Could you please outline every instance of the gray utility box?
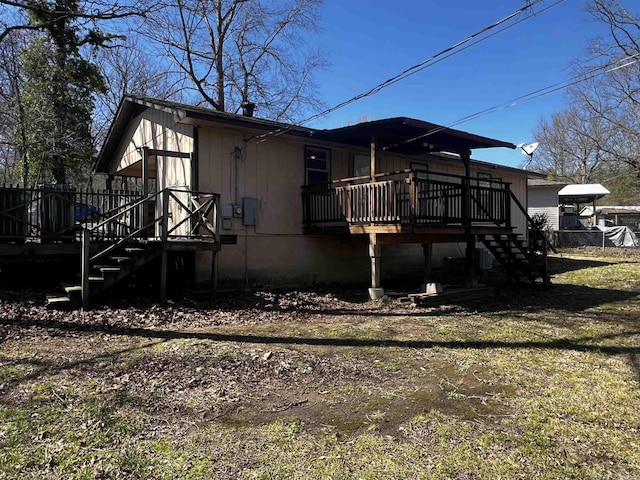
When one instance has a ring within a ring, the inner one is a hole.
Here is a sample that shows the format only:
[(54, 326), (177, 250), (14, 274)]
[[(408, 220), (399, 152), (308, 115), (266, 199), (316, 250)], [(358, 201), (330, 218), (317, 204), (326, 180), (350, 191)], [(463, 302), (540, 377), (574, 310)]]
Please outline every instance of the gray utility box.
[(477, 266), (479, 270), (489, 270), (493, 268), (493, 257), (490, 251), (485, 249), (476, 249)]
[(246, 197), (242, 199), (243, 217), (243, 225), (257, 225), (258, 221), (258, 212), (259, 202), (257, 198)]

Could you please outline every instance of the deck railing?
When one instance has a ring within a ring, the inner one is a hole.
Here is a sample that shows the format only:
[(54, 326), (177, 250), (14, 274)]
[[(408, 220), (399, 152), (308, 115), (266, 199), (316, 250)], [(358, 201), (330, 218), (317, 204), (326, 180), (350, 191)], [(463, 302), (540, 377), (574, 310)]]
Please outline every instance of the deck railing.
[(0, 242), (71, 242), (80, 240), (82, 229), (90, 232), (90, 241), (116, 241), (124, 238), (129, 239), (164, 238), (171, 240), (184, 239), (201, 239), (217, 235), (220, 203), (218, 194), (170, 188), (151, 194), (145, 199), (140, 191), (117, 191), (85, 189), (57, 188), (53, 186), (25, 187), (5, 186), (0, 187)]
[[(487, 179), (467, 178), (462, 176), (430, 173), (409, 170), (390, 174), (378, 175), (375, 182), (371, 182), (369, 177), (358, 177), (335, 181), (330, 184), (303, 186), (303, 198), (304, 226), (310, 226), (332, 223), (369, 224), (434, 225), (493, 224), (503, 226), (510, 225), (510, 187), (508, 183)], [(468, 192), (468, 202), (465, 202), (465, 192)]]
[[(10, 186), (0, 186), (0, 241), (9, 242), (27, 242), (31, 241), (54, 242), (69, 242), (78, 239), (80, 230), (83, 225), (96, 223), (108, 212), (116, 211), (141, 198), (143, 194), (133, 191), (114, 191), (87, 189), (75, 189), (67, 185), (43, 185), (32, 187)], [(102, 238), (110, 238), (123, 235), (134, 224), (140, 221), (134, 214), (125, 223), (111, 224), (96, 232), (96, 236)]]

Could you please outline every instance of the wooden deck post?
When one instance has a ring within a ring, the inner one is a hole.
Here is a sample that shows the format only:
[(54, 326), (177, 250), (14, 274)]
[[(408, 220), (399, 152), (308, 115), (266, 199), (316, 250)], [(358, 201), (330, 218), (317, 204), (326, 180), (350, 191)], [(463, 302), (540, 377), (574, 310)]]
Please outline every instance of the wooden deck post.
[(217, 257), (218, 252), (216, 249), (212, 249), (211, 272), (211, 289), (214, 294), (217, 292), (218, 284), (218, 255)]
[(466, 261), (465, 262), (466, 282), (466, 286), (470, 288), (475, 288), (477, 285), (477, 281), (475, 269), (475, 253), (476, 239), (475, 235), (467, 234), (467, 238), (465, 256)]
[(161, 254), (160, 287), (160, 303), (165, 305), (166, 299), (167, 281), (168, 259), (167, 243), (168, 237), (168, 223), (169, 203), (170, 193), (169, 189), (165, 189), (162, 193), (163, 211), (161, 227), (161, 246), (162, 250)]
[(423, 243), (422, 245), (424, 256), (424, 281), (425, 285), (431, 283), (432, 277), (432, 261), (433, 243)]
[(147, 200), (146, 200), (149, 194), (149, 147), (143, 147), (142, 170), (142, 193), (145, 200), (142, 205), (142, 225), (146, 225), (149, 215), (149, 204)]
[(462, 192), (463, 196), (462, 201), (462, 224), (467, 227), (471, 225), (471, 176), (470, 157), (470, 153), (461, 153), (460, 156), (464, 164), (465, 174), (462, 185)]
[(372, 184), (376, 181), (375, 177), (376, 173), (376, 140), (375, 136), (371, 136), (370, 153), (370, 177)]
[(90, 259), (90, 233), (88, 229), (84, 228), (82, 231), (81, 260), (81, 291), (82, 309), (86, 311), (89, 307), (89, 281)]
[(470, 233), (469, 228), (471, 224), (471, 152), (464, 152), (459, 155), (464, 163), (465, 173), (463, 180), (462, 219), (463, 226), (467, 227), (466, 240), (465, 263), (466, 283), (468, 288), (477, 286), (477, 280), (475, 276), (475, 252), (476, 236)]
[(415, 172), (411, 171), (409, 174), (409, 219), (412, 232), (415, 227), (416, 217), (417, 198), (416, 179)]
[(372, 300), (379, 299), (384, 295), (384, 291), (381, 287), (381, 247), (378, 241), (377, 234), (369, 234), (369, 253), (371, 268), (371, 288), (369, 288), (369, 295)]

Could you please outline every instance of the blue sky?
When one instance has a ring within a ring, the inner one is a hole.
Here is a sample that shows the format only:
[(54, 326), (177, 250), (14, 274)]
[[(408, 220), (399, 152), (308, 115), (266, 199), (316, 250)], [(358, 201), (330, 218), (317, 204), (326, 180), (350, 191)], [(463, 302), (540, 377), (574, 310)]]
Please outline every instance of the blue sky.
[[(567, 80), (571, 77), (570, 63), (583, 56), (589, 38), (606, 32), (583, 11), (584, 0), (565, 0), (559, 4), (487, 40), (387, 88), (373, 96), (354, 103), (310, 124), (314, 128), (330, 128), (356, 123), (363, 117), (379, 119), (397, 116), (412, 117), (447, 126), (467, 115), (501, 104), (544, 87)], [(328, 106), (333, 106), (371, 88), (385, 80), (510, 14), (525, 4), (525, 0), (459, 0), (446, 2), (430, 0), (325, 0), (320, 23), (323, 29), (319, 36), (320, 46), (326, 51), (331, 67), (317, 76), (322, 97)], [(514, 143), (533, 142), (533, 130), (541, 117), (547, 117), (564, 108), (564, 92), (558, 92), (478, 118), (454, 128)], [(526, 158), (518, 151), (506, 149), (488, 149), (474, 151), (474, 158), (518, 167)], [(538, 11), (558, 0), (545, 0), (534, 8)]]

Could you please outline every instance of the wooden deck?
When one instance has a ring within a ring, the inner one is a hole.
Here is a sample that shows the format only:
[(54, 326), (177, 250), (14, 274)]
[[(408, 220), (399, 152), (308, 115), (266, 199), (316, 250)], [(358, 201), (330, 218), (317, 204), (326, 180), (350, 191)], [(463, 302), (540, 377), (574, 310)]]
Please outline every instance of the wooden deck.
[(69, 188), (57, 188), (53, 185), (26, 188), (9, 186), (0, 187), (0, 252), (62, 252), (74, 253), (82, 240), (82, 231), (88, 231), (90, 241), (96, 243), (111, 243), (121, 240), (179, 242), (177, 248), (201, 248), (204, 243), (219, 243), (218, 218), (220, 200), (218, 194), (170, 188), (144, 196), (140, 191), (77, 190)]
[(510, 184), (503, 182), (485, 180), (452, 175), (432, 174), (408, 170), (391, 174), (376, 175), (374, 183), (367, 177), (361, 177), (338, 180), (328, 184), (304, 186), (302, 193), (305, 231), (310, 233), (323, 229), (345, 229), (352, 234), (363, 234), (378, 233), (455, 235), (469, 233), (469, 227), (478, 233), (511, 232), (511, 199)]
[(425, 258), (425, 285), (431, 279), (432, 245), (438, 243), (465, 243), (465, 270), (468, 283), (475, 284), (475, 253), (477, 244), (482, 243), (507, 270), (512, 280), (548, 283), (546, 264), (546, 243), (540, 251), (530, 241), (540, 235), (527, 238), (526, 232), (514, 233), (511, 208), (514, 204), (529, 224), (529, 228), (535, 228), (525, 209), (511, 191), (509, 183), (488, 179), (407, 170), (395, 173), (337, 180), (328, 184), (304, 186), (302, 192), (304, 233), (368, 235), (372, 275), (370, 294), (373, 299), (381, 294), (380, 275), (381, 244), (422, 244)]
[[(169, 188), (147, 195), (137, 192), (78, 190), (50, 187), (23, 188), (7, 186), (0, 188), (0, 262), (27, 263), (69, 256), (71, 261), (76, 261), (81, 280), (80, 285), (66, 289), (66, 295), (50, 299), (50, 303), (62, 304), (65, 298), (74, 303), (72, 293), (82, 292), (79, 301), (87, 308), (90, 295), (99, 293), (132, 273), (154, 259), (160, 258), (161, 301), (165, 299), (168, 252), (212, 251), (214, 260), (220, 248), (220, 194), (190, 191), (177, 188)], [(212, 268), (212, 286), (215, 287), (215, 274)], [(103, 274), (102, 278), (97, 277), (96, 272)]]

